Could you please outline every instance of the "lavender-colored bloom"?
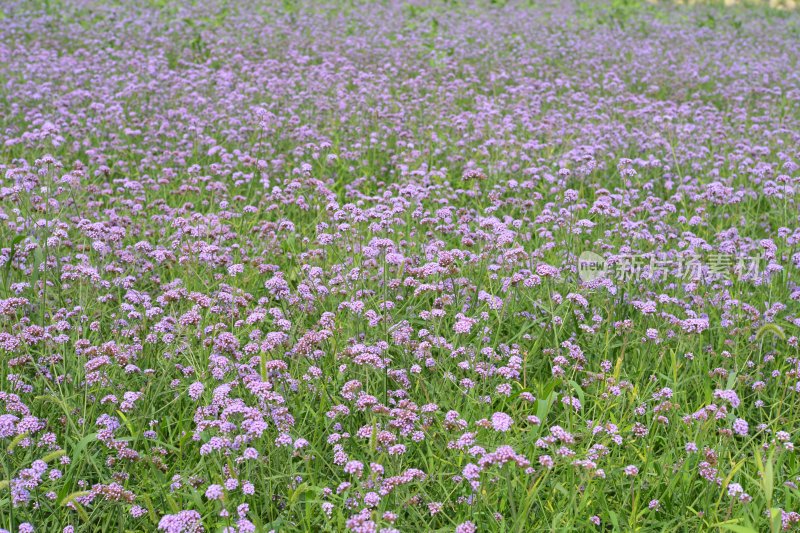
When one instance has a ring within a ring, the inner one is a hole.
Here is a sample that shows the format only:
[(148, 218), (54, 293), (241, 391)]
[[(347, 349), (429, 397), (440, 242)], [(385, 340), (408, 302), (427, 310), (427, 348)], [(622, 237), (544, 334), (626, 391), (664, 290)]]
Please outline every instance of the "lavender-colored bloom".
[[(129, 2), (8, 0), (0, 12), (0, 438), (10, 527), (44, 529), (71, 523), (86, 511), (95, 521), (140, 531), (153, 515), (161, 532), (254, 531), (257, 524), (366, 533), (452, 528), (463, 533), (512, 527), (513, 498), (535, 486), (543, 509), (561, 509), (570, 496), (554, 489), (562, 484), (589, 505), (568, 526), (602, 526), (599, 511), (630, 515), (639, 501), (616, 485), (647, 467), (641, 488), (651, 495), (646, 528), (702, 518), (707, 524), (764, 522), (726, 460), (758, 451), (775, 462), (775, 484), (791, 494), (798, 482), (790, 471), (800, 364), (800, 277), (800, 88), (799, 11), (627, 5), (604, 10), (582, 2), (410, 2), (250, 2), (239, 0)], [(686, 509), (725, 485), (729, 505)], [(531, 531), (553, 528), (548, 513), (529, 512), (522, 522)], [(800, 524), (797, 508), (779, 510), (784, 529)], [(205, 511), (175, 510), (194, 501), (204, 494)]]
[(747, 436), (749, 429), (748, 423), (744, 419), (738, 418), (733, 422), (733, 429), (734, 433), (740, 436)]
[(206, 498), (213, 500), (219, 500), (224, 496), (224, 492), (222, 486), (214, 484), (207, 487), (205, 494)]
[(513, 424), (513, 420), (510, 416), (506, 414), (501, 412), (497, 412), (492, 415), (491, 420), (492, 427), (495, 431), (502, 432), (508, 432)]
[(204, 530), (201, 523), (201, 515), (196, 511), (189, 510), (183, 511), (173, 515), (165, 515), (159, 520), (158, 529), (167, 533), (202, 533)]

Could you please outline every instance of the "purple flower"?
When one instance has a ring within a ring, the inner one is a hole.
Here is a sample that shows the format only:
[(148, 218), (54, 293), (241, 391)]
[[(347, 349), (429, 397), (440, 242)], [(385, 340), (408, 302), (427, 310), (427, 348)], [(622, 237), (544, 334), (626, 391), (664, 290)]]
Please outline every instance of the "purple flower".
[(745, 436), (748, 434), (749, 428), (748, 424), (745, 420), (741, 418), (737, 418), (733, 424), (733, 429), (734, 433), (740, 436)]
[(201, 516), (197, 511), (189, 510), (185, 510), (173, 515), (165, 515), (159, 520), (158, 529), (167, 533), (202, 533), (204, 530), (201, 523)]
[(497, 412), (492, 415), (491, 420), (492, 428), (496, 431), (501, 432), (505, 432), (509, 431), (514, 422), (512, 418), (508, 415), (501, 412)]
[(470, 521), (466, 521), (456, 526), (455, 533), (477, 533), (477, 528), (474, 523)]
[(224, 495), (223, 487), (219, 485), (213, 484), (209, 485), (205, 492), (206, 499), (214, 500), (221, 500)]

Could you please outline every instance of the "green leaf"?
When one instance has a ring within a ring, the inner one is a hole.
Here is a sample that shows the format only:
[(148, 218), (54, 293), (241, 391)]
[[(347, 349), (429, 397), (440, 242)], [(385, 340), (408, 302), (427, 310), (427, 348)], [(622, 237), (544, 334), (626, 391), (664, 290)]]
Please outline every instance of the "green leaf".
[(585, 394), (583, 390), (580, 385), (576, 382), (571, 380), (569, 382), (581, 403), (581, 405), (585, 405)]
[(733, 523), (720, 523), (713, 526), (719, 528), (723, 530), (731, 531), (735, 533), (760, 533), (755, 529), (748, 526), (744, 526)]
[(782, 530), (782, 513), (780, 508), (770, 508), (771, 517), (771, 521), (772, 531), (777, 532)]

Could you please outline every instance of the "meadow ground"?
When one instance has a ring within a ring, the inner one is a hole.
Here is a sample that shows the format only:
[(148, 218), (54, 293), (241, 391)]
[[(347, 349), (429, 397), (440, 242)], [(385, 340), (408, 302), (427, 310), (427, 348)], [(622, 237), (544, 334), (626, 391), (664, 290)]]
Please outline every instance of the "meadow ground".
[(757, 7), (647, 5), (636, 2), (319, 2), (19, 0), (0, 5), (0, 530), (25, 532), (339, 532), (723, 531), (750, 533), (796, 529), (800, 524), (800, 464), (793, 443), (800, 432), (800, 14)]

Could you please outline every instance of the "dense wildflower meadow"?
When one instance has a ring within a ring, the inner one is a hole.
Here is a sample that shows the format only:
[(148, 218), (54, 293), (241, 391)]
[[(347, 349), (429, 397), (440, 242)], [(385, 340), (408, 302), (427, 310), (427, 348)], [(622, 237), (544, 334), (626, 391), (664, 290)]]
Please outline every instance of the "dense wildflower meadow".
[(687, 531), (774, 532), (800, 529), (800, 347), (800, 14), (757, 7), (640, 5), (636, 2), (319, 2), (19, 0), (0, 3), (0, 530), (14, 532), (376, 532)]

